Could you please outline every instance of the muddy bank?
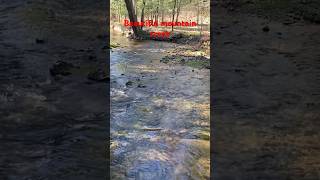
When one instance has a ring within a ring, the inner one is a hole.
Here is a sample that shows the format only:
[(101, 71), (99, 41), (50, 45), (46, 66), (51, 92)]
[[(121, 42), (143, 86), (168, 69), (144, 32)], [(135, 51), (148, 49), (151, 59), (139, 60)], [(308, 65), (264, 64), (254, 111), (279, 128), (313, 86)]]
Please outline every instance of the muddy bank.
[[(127, 27), (120, 23), (112, 23), (111, 25), (111, 29), (117, 33), (121, 33), (127, 37), (132, 39), (141, 40), (152, 40), (157, 41), (170, 42), (180, 44), (193, 46), (197, 46), (198, 49), (210, 49), (210, 36), (208, 31), (203, 31), (201, 35), (200, 36), (200, 32), (194, 31), (192, 30), (188, 31), (186, 30), (182, 32), (176, 31), (172, 32), (164, 29), (162, 28), (148, 28), (144, 27), (144, 31), (142, 37), (140, 37), (136, 38), (133, 34), (131, 28)], [(150, 37), (150, 32), (156, 32), (163, 32), (169, 33), (171, 34), (167, 37)]]
[(108, 104), (107, 92), (108, 84), (103, 72), (106, 67), (105, 28), (104, 24), (105, 16), (105, 4), (98, 1), (37, 1), (6, 0), (1, 2), (0, 19), (0, 55), (1, 59), (0, 66), (0, 151), (0, 179), (88, 179), (106, 179), (106, 146), (107, 128), (106, 123)]
[[(129, 30), (123, 26), (117, 23), (114, 24), (110, 26), (113, 28), (111, 28), (114, 33), (122, 36), (122, 38), (126, 38), (131, 40), (135, 40), (143, 42), (143, 41), (148, 42), (152, 45), (153, 44), (158, 44), (154, 47), (159, 49), (164, 48), (162, 44), (173, 43), (175, 48), (166, 49), (164, 55), (161, 59), (161, 62), (174, 65), (186, 65), (195, 68), (199, 69), (204, 68), (210, 69), (210, 37), (207, 33), (201, 36), (199, 35), (193, 35), (186, 33), (182, 33), (176, 32), (176, 38), (166, 40), (162, 38), (158, 39), (147, 38), (143, 39), (139, 39), (134, 38)], [(124, 47), (120, 43), (115, 41), (111, 40), (110, 49), (119, 48)]]
[(215, 160), (213, 165), (213, 178), (219, 179), (319, 179), (319, 169), (320, 159), (318, 138), (320, 138), (319, 128), (320, 88), (320, 65), (319, 60), (320, 26), (304, 21), (292, 24), (285, 24), (280, 21), (274, 21), (254, 15), (250, 16), (246, 13), (242, 13), (238, 11), (231, 11), (227, 8), (217, 7), (213, 9), (215, 16), (213, 32), (214, 43), (213, 62), (213, 77), (211, 93), (213, 97), (213, 155)]

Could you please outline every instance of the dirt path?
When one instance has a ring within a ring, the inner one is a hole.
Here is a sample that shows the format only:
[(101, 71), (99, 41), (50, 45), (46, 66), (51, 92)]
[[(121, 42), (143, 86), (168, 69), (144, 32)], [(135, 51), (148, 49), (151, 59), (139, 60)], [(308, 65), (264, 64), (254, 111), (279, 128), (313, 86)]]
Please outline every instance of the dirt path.
[(318, 141), (320, 137), (319, 129), (320, 87), (320, 26), (303, 22), (298, 22), (290, 25), (258, 18), (254, 15), (227, 12), (221, 8), (216, 8), (214, 20), (214, 47), (213, 87), (211, 92), (214, 98), (213, 121), (214, 142), (213, 149), (214, 162), (213, 173), (215, 179), (319, 179), (320, 158)]

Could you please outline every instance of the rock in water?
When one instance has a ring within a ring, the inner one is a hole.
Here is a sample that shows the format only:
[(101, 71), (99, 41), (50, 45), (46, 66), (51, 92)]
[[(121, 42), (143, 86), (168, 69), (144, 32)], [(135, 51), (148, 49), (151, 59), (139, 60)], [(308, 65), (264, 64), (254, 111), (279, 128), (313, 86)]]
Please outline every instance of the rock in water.
[(46, 42), (42, 39), (40, 39), (36, 38), (35, 41), (37, 44), (42, 44)]
[(139, 83), (138, 88), (145, 88), (146, 86), (147, 85), (140, 84)]
[(106, 72), (107, 71), (102, 70), (104, 69), (99, 69), (97, 70), (96, 70), (92, 72), (90, 72), (87, 76), (88, 79), (91, 80), (99, 82), (107, 82), (111, 79), (110, 78)]
[(266, 26), (261, 29), (265, 32), (269, 32), (270, 30), (269, 26)]
[(133, 82), (132, 81), (128, 81), (126, 84), (126, 86), (132, 86), (133, 84)]
[(66, 76), (71, 74), (71, 69), (75, 67), (74, 66), (72, 63), (70, 63), (62, 61), (58, 61), (52, 66), (54, 67), (50, 68), (50, 73), (52, 76), (61, 75)]

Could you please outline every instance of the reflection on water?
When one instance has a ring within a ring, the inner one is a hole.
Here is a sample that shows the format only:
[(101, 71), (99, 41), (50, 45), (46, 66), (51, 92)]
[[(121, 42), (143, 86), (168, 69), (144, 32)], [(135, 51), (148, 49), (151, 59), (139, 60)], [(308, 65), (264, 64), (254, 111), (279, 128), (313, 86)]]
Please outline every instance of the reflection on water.
[(112, 34), (112, 41), (119, 43), (121, 47), (111, 50), (111, 163), (112, 179), (137, 179), (141, 180), (188, 179), (209, 179), (210, 159), (210, 146), (209, 141), (210, 137), (209, 104), (209, 70), (193, 70), (185, 66), (171, 66), (159, 62), (166, 49), (174, 48), (175, 44), (153, 41), (137, 41), (129, 40), (123, 36)]

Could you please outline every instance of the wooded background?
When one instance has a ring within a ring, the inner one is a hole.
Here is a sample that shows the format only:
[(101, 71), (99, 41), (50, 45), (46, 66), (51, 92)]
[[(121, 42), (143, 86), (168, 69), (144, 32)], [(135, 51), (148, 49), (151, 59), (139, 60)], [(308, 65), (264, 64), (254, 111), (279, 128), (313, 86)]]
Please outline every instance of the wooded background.
[[(210, 18), (210, 1), (206, 0), (155, 0), (111, 0), (111, 22), (115, 22), (122, 23), (124, 19), (130, 19), (130, 21), (142, 21), (151, 20), (160, 22), (164, 22), (193, 21), (198, 23), (198, 27), (192, 29), (192, 27), (188, 28), (191, 30), (204, 30), (203, 26), (207, 27), (205, 29), (209, 30)], [(133, 27), (133, 30), (135, 33), (141, 30), (139, 27)], [(185, 27), (173, 27), (172, 25), (171, 30), (178, 29), (185, 29)]]

